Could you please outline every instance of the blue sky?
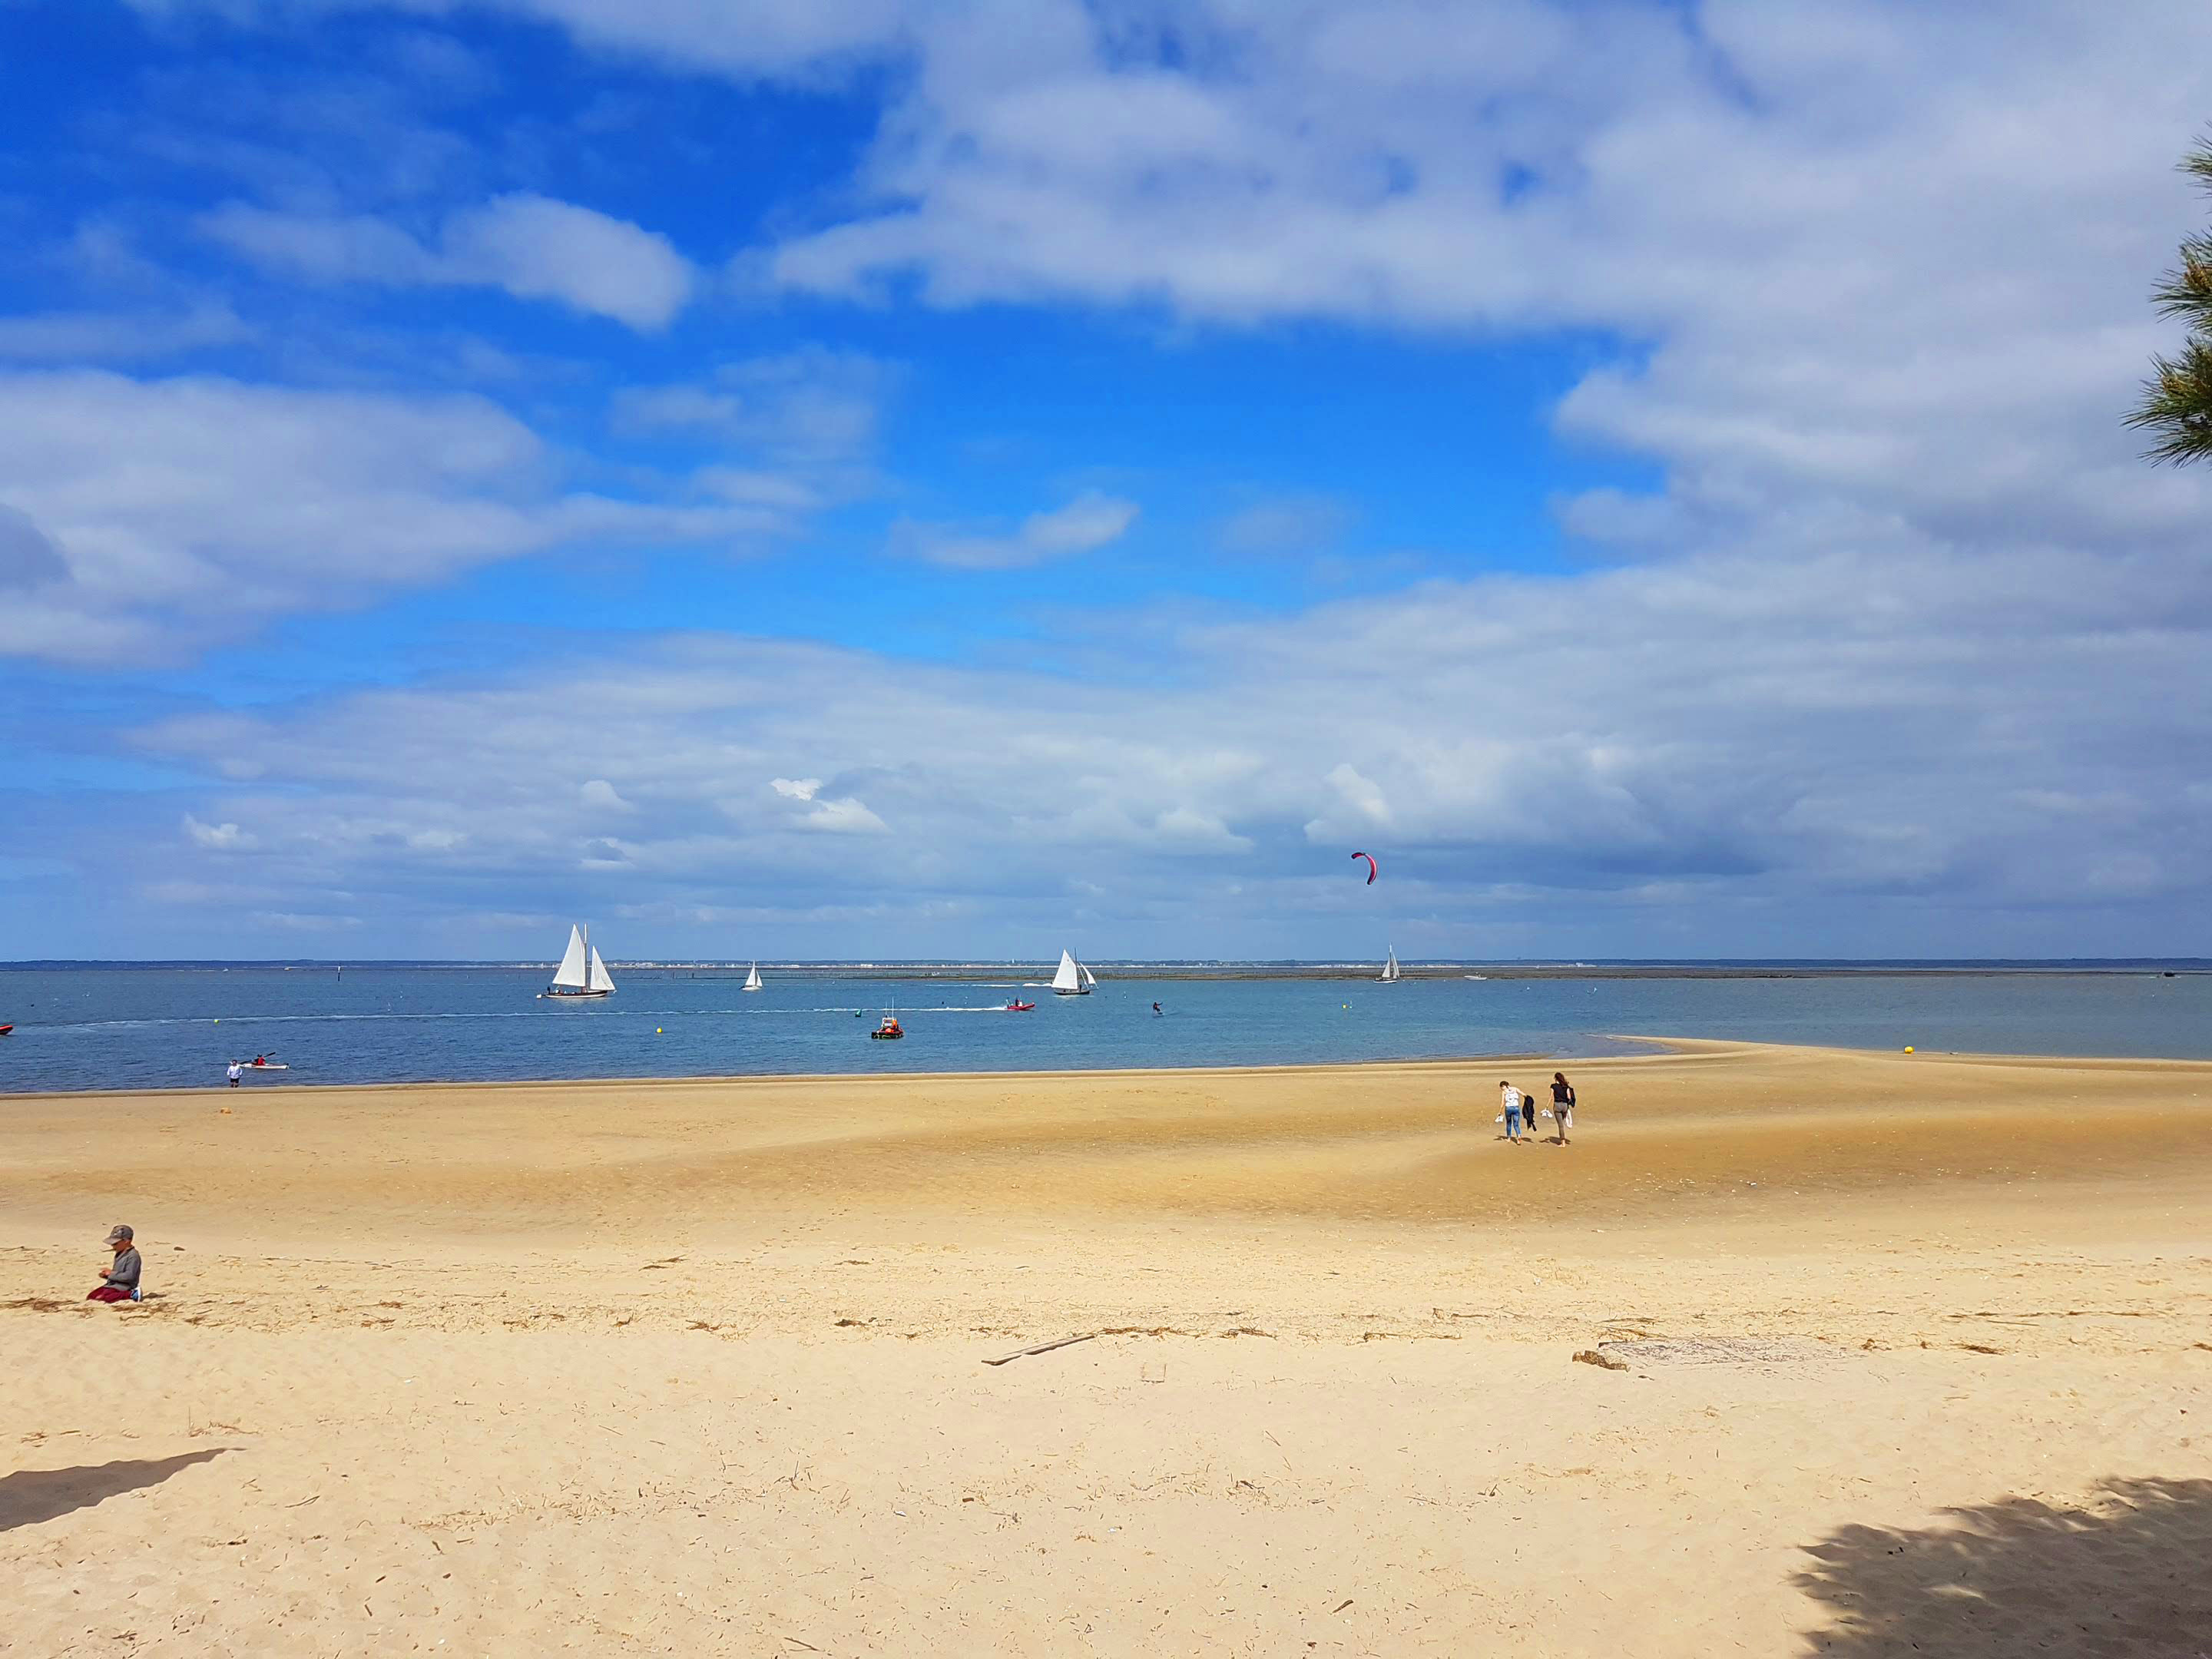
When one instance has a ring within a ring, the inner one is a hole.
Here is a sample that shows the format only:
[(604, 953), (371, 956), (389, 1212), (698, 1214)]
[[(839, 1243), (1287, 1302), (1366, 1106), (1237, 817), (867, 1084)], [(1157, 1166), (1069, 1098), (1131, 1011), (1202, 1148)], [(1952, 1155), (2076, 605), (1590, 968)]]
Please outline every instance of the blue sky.
[[(2143, 466), (2118, 420), (2164, 330), (2142, 295), (2203, 207), (2172, 167), (2212, 107), (2212, 21), (2179, 4), (2100, 24), (2070, 6), (1202, 3), (618, 4), (613, 0), (4, 0), (0, 14), (0, 913), (10, 956), (538, 956), (582, 916), (617, 956), (1298, 955), (1519, 956), (2196, 953), (2212, 920), (2205, 482)], [(1374, 890), (1348, 875), (1354, 846), (1386, 860)]]

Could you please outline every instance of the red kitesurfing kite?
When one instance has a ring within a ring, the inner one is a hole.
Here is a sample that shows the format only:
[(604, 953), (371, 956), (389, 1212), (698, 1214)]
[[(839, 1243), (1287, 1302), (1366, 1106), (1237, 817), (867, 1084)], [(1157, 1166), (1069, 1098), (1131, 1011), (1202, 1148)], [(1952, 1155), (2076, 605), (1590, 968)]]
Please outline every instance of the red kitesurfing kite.
[(1356, 852), (1352, 854), (1353, 860), (1364, 860), (1369, 866), (1365, 884), (1373, 884), (1379, 872), (1376, 862), (1371, 854), (1363, 852)]

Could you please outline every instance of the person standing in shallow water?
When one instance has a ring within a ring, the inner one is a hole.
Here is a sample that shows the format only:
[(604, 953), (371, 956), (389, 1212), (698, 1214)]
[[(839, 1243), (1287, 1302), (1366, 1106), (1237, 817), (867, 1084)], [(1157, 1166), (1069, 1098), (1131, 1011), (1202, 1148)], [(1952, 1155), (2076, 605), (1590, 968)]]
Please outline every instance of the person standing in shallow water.
[(1556, 1127), (1556, 1144), (1563, 1146), (1568, 1143), (1569, 1132), (1572, 1126), (1572, 1115), (1576, 1099), (1574, 1089), (1561, 1072), (1555, 1072), (1552, 1085), (1553, 1109)]

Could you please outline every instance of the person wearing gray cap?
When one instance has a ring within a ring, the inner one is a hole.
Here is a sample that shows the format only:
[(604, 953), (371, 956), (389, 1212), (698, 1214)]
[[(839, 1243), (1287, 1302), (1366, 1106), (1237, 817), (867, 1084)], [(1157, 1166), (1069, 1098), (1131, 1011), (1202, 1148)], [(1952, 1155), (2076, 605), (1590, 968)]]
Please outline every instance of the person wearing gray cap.
[(139, 1300), (142, 1260), (135, 1247), (133, 1230), (129, 1225), (119, 1224), (111, 1230), (106, 1242), (115, 1255), (112, 1264), (100, 1270), (104, 1284), (88, 1293), (88, 1300), (112, 1303)]

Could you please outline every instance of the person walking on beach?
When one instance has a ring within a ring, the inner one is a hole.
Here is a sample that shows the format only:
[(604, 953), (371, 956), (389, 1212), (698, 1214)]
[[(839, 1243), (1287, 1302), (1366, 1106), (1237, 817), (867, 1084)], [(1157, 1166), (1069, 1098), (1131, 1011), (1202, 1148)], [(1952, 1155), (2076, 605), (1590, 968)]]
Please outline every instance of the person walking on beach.
[(1521, 1140), (1522, 1111), (1525, 1097), (1520, 1091), (1508, 1081), (1501, 1080), (1501, 1099), (1506, 1127), (1506, 1139), (1516, 1144)]
[(87, 1300), (113, 1303), (137, 1300), (142, 1267), (140, 1254), (135, 1249), (133, 1229), (127, 1224), (118, 1224), (111, 1230), (106, 1241), (114, 1255), (112, 1264), (100, 1270), (103, 1284), (88, 1293)]
[(1553, 1110), (1556, 1126), (1556, 1144), (1565, 1146), (1568, 1141), (1568, 1133), (1572, 1126), (1572, 1115), (1576, 1098), (1574, 1090), (1562, 1073), (1555, 1072), (1552, 1085)]
[(240, 1087), (241, 1084), (243, 1066), (240, 1062), (233, 1060), (228, 1065), (227, 1069), (228, 1086), (234, 1089)]

